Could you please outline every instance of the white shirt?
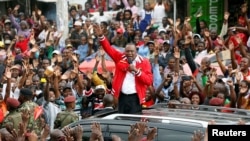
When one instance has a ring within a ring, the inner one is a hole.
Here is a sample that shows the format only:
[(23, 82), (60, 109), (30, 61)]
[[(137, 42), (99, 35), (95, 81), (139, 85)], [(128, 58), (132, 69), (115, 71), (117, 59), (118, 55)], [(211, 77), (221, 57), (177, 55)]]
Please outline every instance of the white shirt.
[[(20, 89), (19, 89), (17, 85), (13, 93), (12, 88), (15, 84), (13, 83), (11, 83), (11, 89), (10, 94), (10, 98), (13, 98), (18, 99), (20, 94)], [(7, 84), (6, 82), (5, 84), (3, 84), (2, 93), (3, 99), (5, 97)]]
[(160, 24), (161, 26), (162, 22), (162, 18), (164, 17), (167, 17), (167, 15), (165, 11), (165, 7), (164, 4), (158, 5), (160, 4), (156, 4), (153, 11), (153, 15), (152, 19), (154, 19), (156, 24)]
[[(136, 89), (135, 78), (135, 74), (132, 73), (128, 71), (127, 72), (123, 82), (121, 92), (125, 94), (132, 94), (137, 93)], [(139, 59), (138, 55), (132, 63), (134, 65), (136, 65), (136, 63)]]

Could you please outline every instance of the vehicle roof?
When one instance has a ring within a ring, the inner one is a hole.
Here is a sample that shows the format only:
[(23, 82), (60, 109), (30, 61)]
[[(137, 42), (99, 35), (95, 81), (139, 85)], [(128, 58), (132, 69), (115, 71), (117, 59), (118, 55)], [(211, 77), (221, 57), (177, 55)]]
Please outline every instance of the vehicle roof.
[[(212, 120), (214, 120), (219, 124), (237, 124), (240, 119), (245, 121), (247, 123), (245, 124), (250, 124), (250, 111), (248, 110), (239, 109), (235, 108), (229, 108), (213, 106), (199, 105), (199, 109), (191, 109), (192, 105), (175, 104), (174, 108), (170, 108), (167, 104), (158, 104), (151, 107), (152, 108), (144, 109), (142, 113), (143, 114), (122, 114), (112, 113), (101, 116), (105, 119), (128, 120), (140, 121), (140, 118), (143, 118), (153, 122), (157, 121), (160, 122), (160, 120), (165, 120), (165, 122), (182, 121), (193, 123), (196, 123), (201, 125), (206, 128), (208, 122)], [(230, 111), (230, 113), (220, 112), (221, 110), (225, 110)]]
[[(194, 105), (191, 105), (175, 104), (174, 108), (169, 108), (168, 104), (157, 104), (146, 110), (143, 110), (143, 115), (150, 115), (157, 116), (172, 117), (179, 118), (190, 119), (208, 122), (212, 120), (216, 120), (216, 123), (225, 124), (237, 124), (240, 119), (246, 121), (246, 124), (250, 124), (250, 111), (248, 110), (233, 108), (220, 107), (216, 106), (199, 105), (199, 109), (194, 109), (190, 108)], [(222, 110), (227, 111), (229, 112), (221, 112)]]
[[(128, 131), (130, 130), (131, 126), (131, 125), (136, 123), (136, 121), (132, 120), (127, 120), (121, 119), (123, 120), (108, 119), (104, 119), (95, 118), (91, 119), (85, 119), (68, 125), (68, 127), (74, 127), (78, 125), (82, 126), (84, 130), (83, 137), (83, 141), (88, 141), (91, 133), (91, 129), (90, 125), (94, 122), (99, 122), (101, 126), (102, 133), (105, 138), (111, 137), (113, 135), (118, 135), (123, 140), (127, 140), (128, 136)], [(158, 141), (164, 141), (168, 138), (168, 141), (179, 141), (177, 140), (186, 141), (190, 141), (192, 135), (195, 130), (200, 130), (204, 132), (205, 132), (205, 128), (194, 126), (188, 124), (168, 123), (163, 124), (158, 122), (149, 122), (148, 121), (147, 126), (151, 128), (156, 127), (157, 129), (157, 135), (155, 140)]]

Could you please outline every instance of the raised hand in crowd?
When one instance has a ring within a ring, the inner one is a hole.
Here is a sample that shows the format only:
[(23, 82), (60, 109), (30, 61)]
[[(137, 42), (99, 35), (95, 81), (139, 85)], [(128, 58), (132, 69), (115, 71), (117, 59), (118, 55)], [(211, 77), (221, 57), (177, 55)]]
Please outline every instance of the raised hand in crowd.
[(100, 37), (104, 35), (103, 32), (103, 31), (100, 26), (101, 25), (95, 24), (93, 25), (95, 33), (98, 37)]
[(90, 141), (94, 141), (98, 140), (99, 141), (103, 141), (104, 139), (102, 133), (101, 127), (100, 123), (94, 122), (93, 122), (91, 126), (91, 129), (92, 133), (91, 131)]
[(25, 125), (22, 123), (20, 123), (19, 126), (19, 128), (17, 132), (15, 129), (10, 132), (15, 139), (17, 139), (17, 141), (24, 141), (27, 136), (28, 136), (27, 132), (25, 128)]
[(175, 47), (174, 50), (174, 56), (176, 59), (180, 59), (180, 49), (177, 47)]
[(41, 134), (41, 141), (46, 141), (48, 136), (49, 136), (50, 132), (50, 128), (48, 124), (47, 123), (43, 129), (42, 133)]
[(119, 136), (115, 135), (112, 135), (112, 141), (122, 141), (122, 140)]
[(244, 14), (246, 14), (248, 8), (247, 3), (243, 3), (245, 4), (242, 4), (241, 8), (241, 12)]
[(65, 136), (66, 136), (66, 140), (69, 141), (74, 141), (73, 132), (73, 130), (72, 129), (68, 127), (64, 127), (62, 130)]
[(147, 141), (154, 141), (155, 138), (157, 134), (157, 128), (152, 128), (148, 130), (147, 139)]
[(169, 18), (167, 19), (171, 27), (172, 26), (174, 25), (173, 19)]
[(27, 138), (28, 138), (28, 141), (38, 141), (38, 137), (36, 133), (33, 131), (30, 133), (29, 134)]
[(73, 131), (74, 139), (77, 141), (82, 141), (83, 131), (83, 130), (82, 126), (78, 125), (79, 126), (74, 127), (74, 133)]
[(131, 128), (131, 130), (127, 132), (129, 133), (128, 137), (128, 141), (137, 141), (141, 140), (142, 136), (140, 134), (139, 129), (135, 128)]
[(202, 133), (199, 129), (198, 131), (194, 131), (194, 133), (192, 137), (192, 141), (202, 141), (204, 138), (204, 133)]
[(228, 19), (230, 15), (230, 13), (226, 11), (224, 14), (224, 20), (227, 21), (228, 21)]

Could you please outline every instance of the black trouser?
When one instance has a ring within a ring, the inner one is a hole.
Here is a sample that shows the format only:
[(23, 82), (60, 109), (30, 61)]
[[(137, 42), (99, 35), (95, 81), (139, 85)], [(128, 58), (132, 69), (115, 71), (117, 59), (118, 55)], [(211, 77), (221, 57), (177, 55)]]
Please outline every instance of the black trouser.
[(118, 104), (118, 112), (121, 113), (130, 114), (141, 113), (142, 111), (142, 106), (140, 105), (139, 98), (137, 94), (138, 93), (130, 94), (125, 94), (121, 92), (119, 97)]

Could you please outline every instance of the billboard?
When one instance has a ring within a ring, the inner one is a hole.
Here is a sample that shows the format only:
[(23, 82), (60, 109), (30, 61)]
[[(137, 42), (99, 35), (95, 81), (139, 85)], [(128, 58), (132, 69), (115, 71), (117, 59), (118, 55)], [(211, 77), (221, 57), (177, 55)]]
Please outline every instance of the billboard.
[(224, 0), (190, 0), (189, 2), (190, 10), (190, 16), (192, 16), (191, 20), (191, 24), (194, 30), (195, 30), (196, 22), (196, 17), (194, 17), (194, 14), (198, 11), (202, 11), (202, 15), (200, 18), (200, 20), (202, 20), (206, 21), (207, 25), (209, 29), (216, 29), (219, 33), (222, 26), (224, 14)]

